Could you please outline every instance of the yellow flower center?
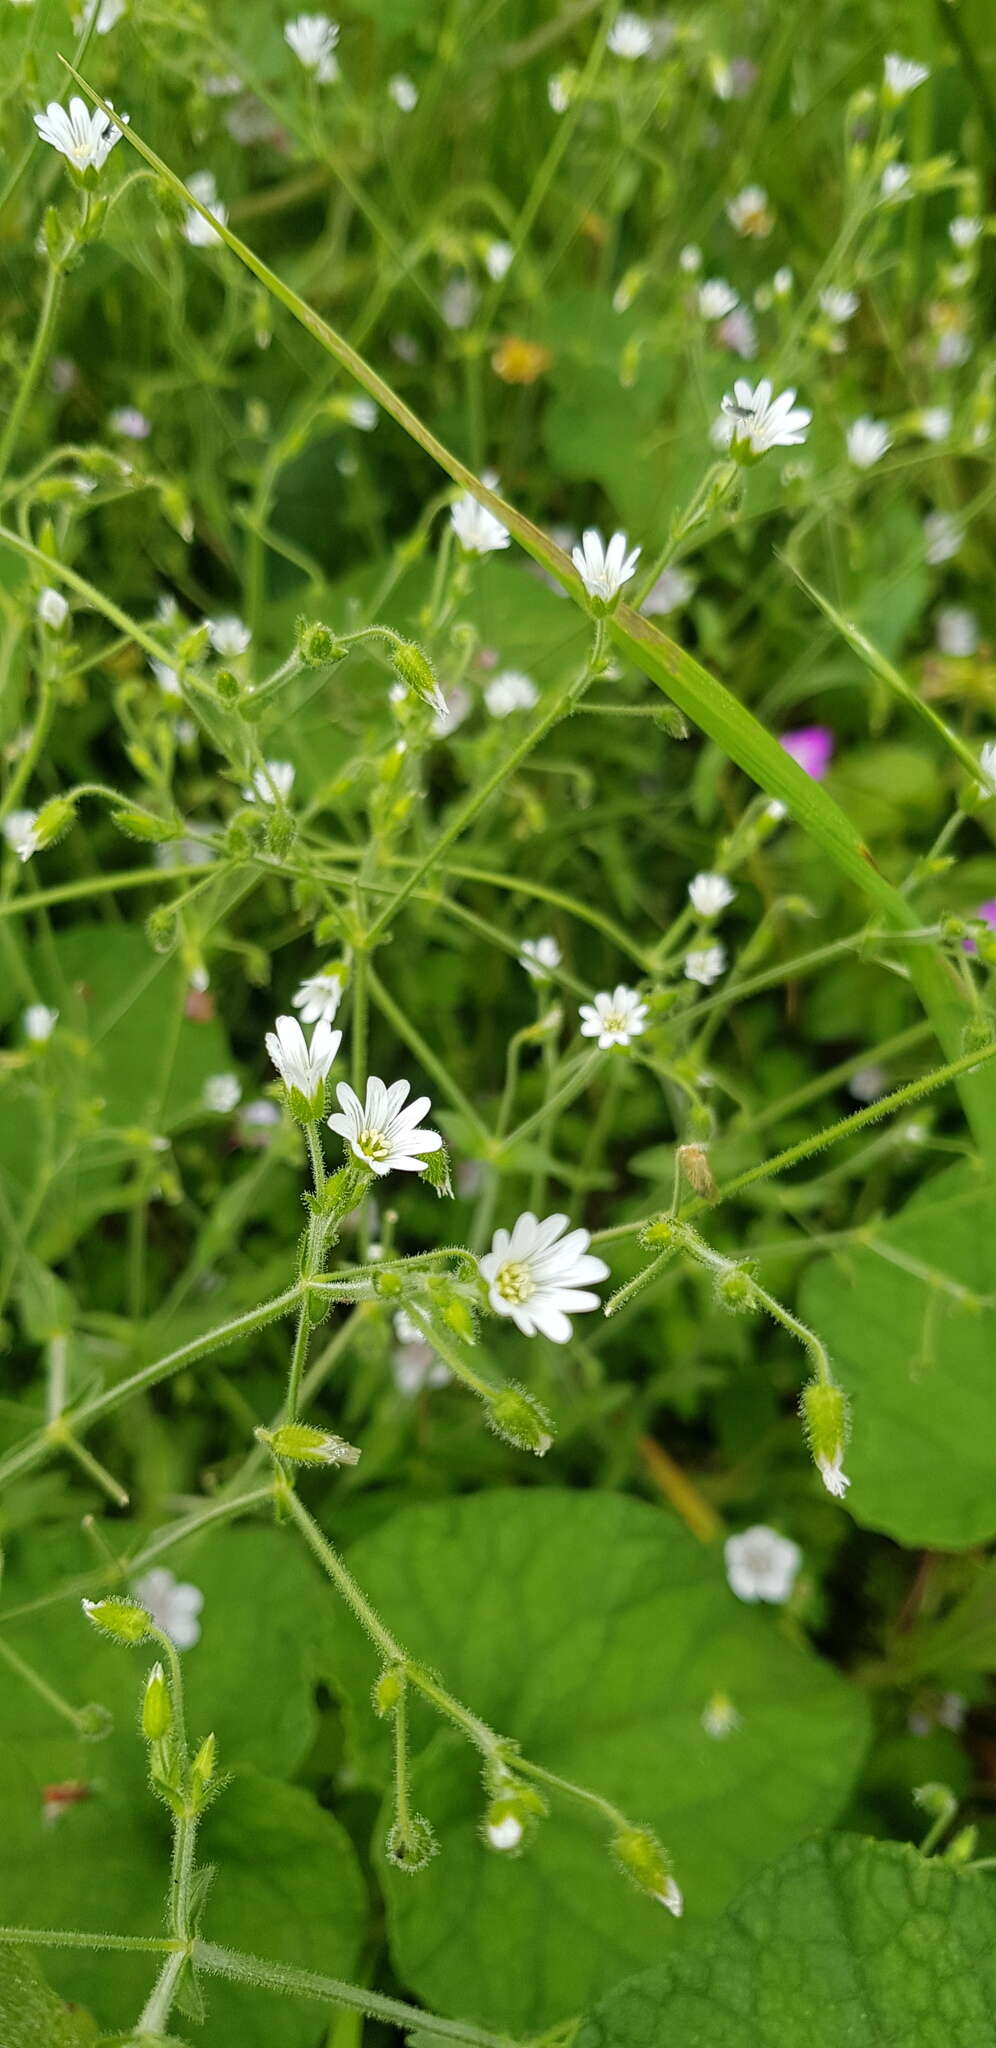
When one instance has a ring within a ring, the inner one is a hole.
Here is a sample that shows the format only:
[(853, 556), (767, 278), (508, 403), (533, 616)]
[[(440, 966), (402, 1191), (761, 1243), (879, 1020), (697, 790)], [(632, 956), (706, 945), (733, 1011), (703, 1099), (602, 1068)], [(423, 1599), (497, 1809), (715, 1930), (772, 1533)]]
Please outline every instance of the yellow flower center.
[(501, 1297), (512, 1304), (521, 1304), (527, 1301), (535, 1291), (536, 1284), (528, 1264), (523, 1262), (509, 1261), (500, 1268), (496, 1276), (494, 1284)]
[(359, 1134), (356, 1140), (357, 1149), (370, 1161), (382, 1162), (389, 1156), (389, 1147), (383, 1131), (374, 1127), (365, 1127)]

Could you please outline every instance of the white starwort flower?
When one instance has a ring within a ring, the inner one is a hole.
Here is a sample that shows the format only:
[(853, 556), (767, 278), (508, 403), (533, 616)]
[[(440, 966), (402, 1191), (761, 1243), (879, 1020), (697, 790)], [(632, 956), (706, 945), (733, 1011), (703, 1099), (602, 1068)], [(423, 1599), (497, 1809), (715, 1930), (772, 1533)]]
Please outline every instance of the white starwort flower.
[(734, 1706), (730, 1697), (725, 1691), (717, 1690), (708, 1701), (700, 1718), (700, 1724), (704, 1732), (713, 1739), (723, 1740), (742, 1726), (742, 1717)]
[(299, 1012), (302, 1023), (334, 1022), (343, 992), (343, 983), (338, 973), (330, 969), (324, 969), (304, 978), (292, 999), (293, 1007)]
[(484, 694), (487, 708), (493, 717), (504, 718), (516, 712), (530, 710), (538, 703), (539, 695), (536, 685), (528, 675), (519, 671), (507, 670), (499, 673), (487, 687)]
[(979, 642), (979, 630), (977, 618), (970, 609), (952, 606), (940, 608), (936, 623), (936, 643), (940, 652), (951, 658), (969, 658), (976, 653)]
[(239, 1133), (241, 1142), (245, 1145), (260, 1148), (268, 1144), (280, 1122), (280, 1111), (276, 1103), (261, 1097), (243, 1106), (239, 1121)]
[(323, 13), (302, 13), (284, 27), (284, 40), (306, 70), (312, 73), (318, 83), (332, 83), (339, 75), (338, 62), (334, 54), (340, 31), (338, 25)]
[(884, 85), (887, 98), (897, 104), (904, 99), (929, 77), (929, 67), (891, 52), (884, 57)]
[(129, 406), (112, 409), (107, 420), (111, 431), (124, 438), (140, 441), (148, 438), (151, 432), (151, 424), (147, 417), (139, 408)]
[(42, 1003), (28, 1005), (24, 1012), (22, 1021), (25, 1035), (31, 1043), (45, 1043), (51, 1035), (59, 1016), (59, 1011)]
[(588, 1253), (590, 1233), (582, 1227), (563, 1235), (570, 1219), (559, 1213), (540, 1222), (529, 1210), (519, 1216), (510, 1234), (505, 1228), (495, 1231), (490, 1252), (479, 1259), (481, 1274), (488, 1283), (490, 1305), (497, 1314), (511, 1317), (524, 1336), (540, 1334), (557, 1343), (567, 1343), (572, 1335), (570, 1315), (599, 1308), (599, 1296), (588, 1289), (587, 1283), (607, 1278), (609, 1269), (601, 1259)]
[[(227, 206), (219, 199), (214, 174), (208, 170), (193, 173), (187, 180), (188, 190), (220, 225), (226, 225), (228, 218)], [(195, 208), (189, 208), (186, 214), (182, 229), (183, 236), (192, 247), (204, 248), (218, 245), (222, 238)]]
[(726, 952), (722, 944), (717, 943), (704, 948), (691, 950), (686, 956), (684, 966), (685, 977), (703, 986), (708, 986), (715, 982), (725, 971), (726, 963)]
[(510, 1812), (495, 1822), (486, 1823), (485, 1836), (489, 1846), (499, 1852), (511, 1852), (518, 1848), (523, 1838), (524, 1831), (522, 1822)]
[(699, 872), (688, 885), (688, 893), (692, 906), (700, 917), (709, 918), (717, 916), (732, 902), (736, 893), (725, 876), (711, 872)]
[(712, 321), (723, 319), (738, 304), (739, 295), (727, 281), (721, 278), (704, 280), (698, 288), (698, 309), (703, 318)]
[(554, 113), (560, 115), (566, 112), (570, 99), (569, 89), (564, 74), (554, 74), (548, 79), (547, 88), (548, 104)]
[(511, 537), (506, 527), (470, 494), (466, 493), (452, 505), (450, 516), (453, 529), (461, 546), (469, 553), (484, 555), (508, 547)]
[(950, 408), (943, 405), (922, 409), (916, 417), (916, 425), (923, 436), (933, 443), (941, 442), (949, 437), (952, 429), (953, 417)]
[(204, 1604), (203, 1592), (192, 1583), (177, 1581), (173, 1572), (167, 1568), (157, 1567), (147, 1572), (131, 1588), (133, 1598), (148, 1611), (153, 1621), (171, 1640), (178, 1650), (188, 1650), (198, 1642), (201, 1632), (199, 1617)]
[(732, 226), (738, 234), (761, 239), (767, 236), (773, 224), (766, 191), (758, 185), (749, 185), (728, 202), (725, 209)]
[(429, 1096), (421, 1096), (409, 1103), (410, 1083), (403, 1079), (388, 1086), (378, 1077), (369, 1077), (363, 1103), (348, 1084), (339, 1084), (336, 1091), (341, 1113), (328, 1117), (329, 1128), (341, 1136), (356, 1157), (380, 1178), (395, 1170), (423, 1172), (426, 1162), (425, 1156), (442, 1148), (443, 1140), (437, 1131), (417, 1128), (431, 1106)]
[(612, 992), (598, 992), (592, 1002), (579, 1005), (581, 1035), (597, 1038), (599, 1050), (614, 1046), (628, 1046), (632, 1037), (643, 1034), (647, 1025), (648, 1007), (636, 991), (620, 983)]
[(440, 310), (445, 324), (453, 330), (463, 330), (470, 325), (479, 301), (479, 293), (473, 281), (467, 277), (456, 276), (449, 279), (442, 292), (440, 303)]
[(496, 239), (490, 242), (485, 252), (485, 266), (491, 279), (499, 283), (507, 274), (514, 258), (514, 246), (506, 240)]
[(207, 619), (205, 623), (210, 644), (215, 653), (226, 659), (236, 658), (247, 650), (252, 640), (251, 629), (237, 615), (226, 615), (215, 619)]
[(732, 1591), (742, 1601), (782, 1604), (790, 1598), (802, 1561), (802, 1553), (798, 1545), (764, 1525), (755, 1525), (726, 1540), (724, 1552), (727, 1579)]
[(163, 694), (172, 697), (178, 697), (182, 695), (180, 679), (176, 669), (154, 657), (149, 657), (149, 665)]
[(342, 1031), (333, 1031), (327, 1021), (321, 1020), (315, 1025), (309, 1046), (298, 1018), (287, 1015), (277, 1017), (275, 1032), (268, 1032), (265, 1037), (266, 1049), (288, 1091), (296, 1091), (311, 1105), (323, 1106), (325, 1082), (342, 1041)]
[(804, 443), (812, 416), (810, 410), (795, 405), (796, 391), (791, 388), (775, 397), (770, 379), (764, 378), (753, 388), (746, 379), (737, 379), (732, 393), (723, 396), (721, 417), (716, 426), (717, 444), (727, 446), (736, 457), (758, 458), (777, 446), (795, 446)]
[(996, 741), (990, 741), (983, 744), (980, 753), (980, 786), (984, 795), (991, 795), (996, 789)]
[(745, 360), (753, 360), (758, 352), (758, 338), (756, 324), (750, 310), (741, 306), (736, 308), (722, 320), (716, 331), (716, 337), (725, 347)]
[(606, 609), (614, 602), (623, 586), (633, 575), (642, 550), (638, 547), (628, 551), (628, 542), (626, 534), (617, 530), (606, 545), (599, 530), (590, 528), (584, 531), (581, 543), (572, 547), (572, 561), (590, 598)]
[(923, 522), (924, 551), (926, 563), (936, 566), (956, 556), (962, 544), (963, 534), (957, 519), (945, 513), (936, 512), (928, 515)]
[(964, 252), (973, 248), (983, 233), (983, 223), (982, 218), (960, 215), (952, 218), (948, 228), (948, 233), (953, 246), (960, 251)]
[(407, 1397), (411, 1397), (426, 1389), (435, 1389), (450, 1383), (452, 1376), (448, 1368), (440, 1359), (418, 1325), (414, 1323), (404, 1310), (398, 1310), (393, 1319), (394, 1332), (399, 1346), (392, 1363), (393, 1378), (398, 1391)]
[(17, 809), (9, 813), (3, 820), (1, 829), (6, 842), (22, 861), (29, 859), (38, 849), (38, 840), (34, 830), (38, 813), (30, 809)]
[(640, 59), (650, 51), (653, 43), (652, 27), (633, 11), (625, 10), (616, 17), (607, 39), (608, 48), (614, 55), (631, 61)]
[(794, 275), (792, 269), (788, 266), (781, 266), (774, 274), (772, 281), (772, 291), (775, 298), (779, 300), (788, 298), (794, 288)]
[(854, 315), (858, 309), (859, 299), (857, 294), (849, 290), (829, 288), (819, 293), (819, 304), (826, 317), (835, 325), (846, 324)]
[(237, 1076), (231, 1073), (221, 1073), (209, 1077), (205, 1080), (202, 1091), (202, 1101), (208, 1110), (221, 1114), (229, 1113), (237, 1107), (242, 1095), (241, 1084)]
[(886, 425), (868, 416), (861, 416), (847, 428), (846, 439), (848, 458), (854, 467), (864, 470), (876, 464), (891, 446), (891, 433)]
[(243, 799), (251, 803), (258, 800), (268, 804), (287, 801), (295, 779), (294, 765), (285, 761), (268, 759), (263, 766), (254, 771), (251, 784), (242, 789)]
[(67, 621), (69, 614), (69, 606), (63, 594), (55, 588), (45, 587), (39, 595), (36, 605), (36, 615), (39, 621), (53, 631), (60, 631)]
[(683, 246), (679, 253), (679, 267), (685, 274), (694, 275), (701, 269), (703, 260), (702, 251), (697, 245), (690, 244)]
[(863, 1103), (869, 1103), (887, 1092), (889, 1087), (888, 1075), (880, 1065), (870, 1064), (856, 1070), (848, 1084), (848, 1092), (857, 1100)]
[(82, 34), (88, 23), (92, 21), (93, 32), (101, 36), (108, 34), (122, 17), (126, 11), (125, 0), (92, 0), (92, 5), (88, 8), (84, 8), (73, 17), (74, 32), (78, 35)]
[(532, 980), (545, 980), (560, 967), (562, 956), (561, 946), (553, 935), (544, 935), (537, 938), (522, 941), (518, 961)]
[(406, 74), (396, 74), (388, 82), (388, 92), (395, 105), (405, 114), (413, 111), (418, 102), (418, 91), (414, 83)]
[(437, 737), (444, 738), (450, 736), (466, 719), (472, 707), (472, 701), (469, 691), (459, 684), (450, 687), (445, 709), (435, 711), (432, 720), (432, 731)]
[(880, 189), (882, 199), (886, 202), (896, 202), (911, 195), (911, 172), (908, 166), (898, 161), (886, 166), (882, 174)]
[(851, 1482), (842, 1469), (843, 1449), (832, 1458), (821, 1456), (816, 1459), (816, 1465), (826, 1490), (835, 1498), (843, 1498)]
[(370, 432), (375, 429), (379, 418), (379, 409), (374, 400), (361, 396), (350, 399), (347, 408), (347, 417), (352, 425), (363, 432)]
[[(114, 146), (121, 139), (122, 127), (109, 120), (99, 108), (89, 109), (80, 97), (74, 96), (70, 101), (68, 113), (57, 101), (51, 100), (43, 113), (34, 114), (34, 123), (40, 137), (63, 155), (78, 172), (101, 169)], [(125, 124), (129, 117), (123, 114), (119, 120)]]
[(696, 578), (678, 565), (664, 568), (643, 602), (642, 609), (648, 616), (664, 616), (688, 603), (696, 587)]

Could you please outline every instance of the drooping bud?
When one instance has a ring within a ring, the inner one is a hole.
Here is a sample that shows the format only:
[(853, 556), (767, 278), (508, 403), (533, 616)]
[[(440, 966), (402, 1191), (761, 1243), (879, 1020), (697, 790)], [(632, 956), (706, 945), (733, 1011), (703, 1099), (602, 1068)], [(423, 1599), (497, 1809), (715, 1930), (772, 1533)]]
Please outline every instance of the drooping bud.
[(553, 1443), (552, 1419), (540, 1402), (523, 1388), (511, 1384), (494, 1395), (488, 1402), (488, 1418), (495, 1432), (514, 1447), (531, 1451), (539, 1457), (544, 1456)]
[(505, 1770), (494, 1773), (490, 1787), (491, 1796), (482, 1821), (482, 1837), (488, 1847), (501, 1853), (516, 1854), (538, 1822), (549, 1812), (547, 1802), (537, 1788)]
[(715, 1200), (717, 1189), (705, 1148), (697, 1144), (684, 1144), (678, 1148), (678, 1159), (683, 1172), (694, 1192), (707, 1200)]
[(669, 1858), (650, 1828), (626, 1827), (619, 1829), (613, 1839), (612, 1850), (622, 1870), (638, 1888), (662, 1905), (676, 1917), (681, 1917), (683, 1910), (683, 1897), (671, 1873)]
[(446, 700), (440, 688), (432, 662), (426, 653), (416, 643), (396, 641), (389, 648), (392, 665), (400, 679), (437, 715), (445, 716), (447, 712)]
[(43, 806), (35, 816), (32, 827), (32, 838), (36, 849), (43, 850), (57, 843), (70, 830), (76, 819), (75, 805), (67, 799), (56, 796)]
[(112, 811), (111, 822), (126, 835), (136, 840), (156, 844), (165, 843), (183, 837), (184, 828), (181, 823), (157, 817), (132, 805)]
[(162, 1664), (158, 1662), (152, 1668), (147, 1681), (142, 1708), (142, 1733), (149, 1742), (162, 1741), (169, 1731), (173, 1720), (172, 1704)]
[(372, 1693), (372, 1701), (373, 1709), (378, 1718), (384, 1718), (393, 1712), (404, 1694), (405, 1686), (405, 1673), (403, 1667), (395, 1665), (385, 1667), (375, 1682)]
[(748, 1313), (756, 1306), (756, 1298), (752, 1270), (745, 1264), (731, 1266), (717, 1276), (715, 1292), (718, 1304), (733, 1313)]
[(112, 1596), (99, 1601), (94, 1601), (84, 1598), (81, 1603), (83, 1611), (92, 1624), (102, 1633), (117, 1641), (132, 1645), (147, 1639), (152, 1626), (150, 1614), (138, 1604)]
[(360, 1458), (360, 1451), (337, 1435), (301, 1423), (286, 1423), (272, 1431), (259, 1427), (255, 1432), (257, 1439), (269, 1446), (277, 1456), (299, 1464), (332, 1466), (355, 1465)]
[(406, 1873), (413, 1874), (424, 1868), (439, 1849), (433, 1829), (427, 1819), (419, 1814), (410, 1814), (404, 1819), (398, 1818), (390, 1829), (385, 1842), (385, 1853), (392, 1864)]
[(804, 1388), (800, 1402), (800, 1413), (812, 1457), (828, 1492), (839, 1499), (843, 1497), (850, 1483), (842, 1468), (844, 1454), (849, 1432), (848, 1404), (842, 1389), (833, 1382), (816, 1379)]

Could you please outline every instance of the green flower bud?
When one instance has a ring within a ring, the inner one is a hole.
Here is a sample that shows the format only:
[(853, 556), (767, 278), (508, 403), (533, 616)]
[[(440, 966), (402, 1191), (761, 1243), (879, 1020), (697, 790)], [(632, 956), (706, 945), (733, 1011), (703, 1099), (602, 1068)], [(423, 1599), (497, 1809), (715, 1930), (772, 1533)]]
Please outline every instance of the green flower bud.
[(746, 1265), (735, 1265), (720, 1274), (717, 1279), (715, 1292), (718, 1304), (733, 1313), (749, 1313), (755, 1306), (756, 1299), (752, 1273)]
[(162, 1664), (158, 1662), (152, 1668), (147, 1681), (142, 1708), (142, 1733), (149, 1742), (160, 1742), (169, 1732), (173, 1719), (172, 1704)]
[(131, 806), (119, 808), (111, 813), (111, 822), (121, 831), (135, 840), (157, 844), (182, 838), (184, 829), (180, 823), (156, 817), (148, 812)]
[(137, 1604), (114, 1596), (98, 1601), (83, 1599), (81, 1605), (86, 1616), (98, 1630), (115, 1640), (129, 1644), (136, 1644), (148, 1638), (152, 1625), (148, 1612)]
[(211, 1732), (203, 1741), (194, 1759), (191, 1771), (191, 1792), (195, 1805), (201, 1805), (215, 1775), (216, 1763), (216, 1738)]
[(214, 683), (217, 694), (222, 703), (228, 705), (233, 705), (237, 703), (242, 694), (242, 685), (239, 680), (230, 670), (223, 668), (217, 672), (214, 678)]
[(640, 1234), (639, 1242), (642, 1247), (648, 1249), (676, 1249), (683, 1241), (683, 1227), (671, 1217), (662, 1216), (649, 1223)]
[(56, 797), (45, 804), (38, 812), (33, 822), (32, 833), (34, 844), (39, 850), (48, 848), (63, 838), (76, 821), (76, 806), (66, 798)]
[(402, 1698), (405, 1688), (405, 1675), (403, 1667), (395, 1665), (386, 1667), (379, 1675), (373, 1687), (372, 1698), (373, 1709), (378, 1718), (384, 1718), (393, 1712)]
[(983, 1012), (978, 1012), (967, 1022), (962, 1035), (963, 1048), (966, 1053), (985, 1050), (992, 1044), (994, 1033), (994, 1023), (992, 1018)]
[(165, 955), (173, 951), (177, 938), (177, 925), (174, 912), (166, 906), (160, 906), (148, 916), (145, 926), (146, 936), (153, 951), (161, 955)]
[(548, 1413), (538, 1400), (521, 1387), (510, 1385), (488, 1400), (488, 1419), (496, 1434), (517, 1448), (528, 1450), (542, 1458), (554, 1442), (551, 1421)]
[(279, 858), (287, 857), (293, 846), (297, 835), (297, 827), (293, 818), (287, 810), (282, 807), (273, 806), (267, 821), (265, 839), (267, 851)]
[(639, 1889), (661, 1904), (677, 1918), (684, 1912), (682, 1895), (671, 1874), (669, 1858), (650, 1828), (634, 1827), (621, 1827), (612, 1840), (613, 1854), (623, 1871)]
[(76, 1714), (76, 1726), (82, 1740), (93, 1742), (105, 1740), (112, 1732), (114, 1724), (113, 1716), (106, 1706), (98, 1702), (88, 1702)]
[(426, 1818), (419, 1814), (412, 1814), (406, 1820), (396, 1819), (389, 1832), (385, 1844), (385, 1853), (392, 1864), (409, 1874), (413, 1874), (424, 1868), (437, 1852), (438, 1846), (432, 1827)]
[(816, 1380), (804, 1387), (800, 1402), (800, 1412), (812, 1458), (829, 1493), (842, 1498), (850, 1482), (841, 1468), (849, 1430), (847, 1401), (842, 1389), (832, 1382)]
[(310, 1426), (298, 1423), (286, 1423), (272, 1431), (259, 1427), (255, 1432), (257, 1439), (269, 1446), (277, 1456), (299, 1464), (332, 1466), (355, 1465), (360, 1458), (360, 1451), (340, 1437)]
[(446, 716), (447, 705), (439, 685), (433, 665), (429, 657), (417, 644), (410, 642), (395, 642), (390, 649), (390, 658), (396, 673), (409, 689), (438, 715)]
[(403, 1292), (403, 1282), (401, 1276), (397, 1273), (388, 1271), (374, 1274), (372, 1280), (373, 1292), (380, 1298), (388, 1300), (397, 1300)]
[(296, 649), (299, 659), (308, 667), (319, 667), (344, 660), (349, 649), (333, 632), (331, 628), (321, 622), (310, 622), (299, 616), (296, 625)]
[(427, 1184), (434, 1189), (438, 1197), (451, 1197), (453, 1193), (448, 1153), (443, 1145), (437, 1151), (430, 1153), (426, 1161), (422, 1177)]

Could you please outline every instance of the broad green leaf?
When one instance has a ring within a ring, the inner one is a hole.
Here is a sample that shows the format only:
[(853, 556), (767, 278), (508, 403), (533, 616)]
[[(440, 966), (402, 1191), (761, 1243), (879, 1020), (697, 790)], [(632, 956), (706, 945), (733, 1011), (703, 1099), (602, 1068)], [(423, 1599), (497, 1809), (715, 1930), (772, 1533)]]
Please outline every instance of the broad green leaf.
[(909, 1545), (952, 1549), (984, 1542), (996, 1533), (996, 1438), (992, 1414), (994, 1311), (990, 1304), (996, 1296), (996, 1191), (973, 1168), (957, 1167), (928, 1182), (893, 1220), (873, 1228), (870, 1245), (859, 1245), (813, 1266), (802, 1288), (802, 1312), (827, 1345), (853, 1406), (853, 1432), (846, 1465), (853, 1481), (846, 1503), (858, 1521)]
[(6, 2048), (90, 2048), (96, 2036), (95, 2024), (81, 2007), (68, 2005), (50, 1989), (33, 1957), (17, 1949), (2, 1949), (0, 1953), (0, 2039)]
[(747, 1887), (716, 1928), (685, 1944), (676, 1944), (670, 1962), (611, 1992), (582, 2026), (575, 2048), (657, 2048), (666, 2041), (687, 2048), (992, 2048), (996, 2041), (996, 1885), (991, 1877), (961, 1872), (925, 1860), (910, 1846), (841, 1836), (809, 1842)]
[[(775, 1615), (746, 1609), (729, 1592), (718, 1553), (703, 1548), (677, 1523), (633, 1499), (544, 1491), (492, 1493), (405, 1511), (352, 1548), (349, 1563), (379, 1613), (411, 1652), (431, 1665), (459, 1698), (543, 1765), (594, 1789), (657, 1830), (674, 1855), (690, 1923), (719, 1911), (744, 1877), (836, 1814), (847, 1796), (866, 1734), (863, 1702), (831, 1670), (784, 1634)], [(483, 1847), (477, 1834), (484, 1802), (475, 1758), (413, 1700), (411, 1716), (417, 1802), (438, 1831), (442, 1853), (416, 1878), (385, 1870), (393, 1955), (400, 1976), (432, 2006), (523, 2032), (561, 2019), (634, 1966), (665, 1954), (679, 1932), (666, 1913), (630, 1888), (609, 1859), (606, 1824), (560, 1795), (523, 1857), (507, 1859)], [(349, 1616), (338, 1608), (330, 1680), (345, 1700), (354, 1764), (365, 1781), (385, 1787), (391, 1778), (389, 1731), (369, 1711), (376, 1659)], [(743, 1724), (723, 1741), (704, 1732), (702, 1713), (719, 1690), (729, 1693)]]

